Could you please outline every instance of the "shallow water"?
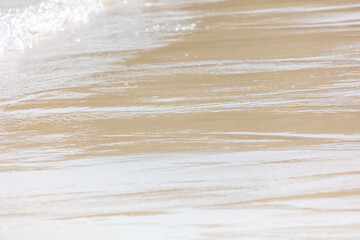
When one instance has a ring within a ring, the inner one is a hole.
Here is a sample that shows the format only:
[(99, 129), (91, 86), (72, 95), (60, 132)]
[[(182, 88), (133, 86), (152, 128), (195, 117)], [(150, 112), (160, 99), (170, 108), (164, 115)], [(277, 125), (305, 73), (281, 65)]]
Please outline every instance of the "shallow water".
[[(261, 0), (257, 2), (237, 0), (184, 0), (173, 2), (162, 0), (139, 0), (124, 2), (110, 2), (92, 1), (102, 6), (83, 15), (81, 21), (69, 21), (64, 25), (56, 23), (56, 32), (47, 31), (47, 25), (39, 35), (22, 28), (28, 34), (20, 48), (4, 44), (0, 48), (4, 50), (0, 63), (0, 239), (228, 239), (360, 239), (360, 81), (360, 43), (360, 3), (353, 1), (299, 1)], [(17, 7), (23, 11), (29, 8), (21, 1), (14, 1), (11, 6), (5, 0), (1, 10), (8, 13), (10, 7)], [(82, 0), (60, 0), (77, 4)], [(0, 29), (9, 23), (3, 21)]]

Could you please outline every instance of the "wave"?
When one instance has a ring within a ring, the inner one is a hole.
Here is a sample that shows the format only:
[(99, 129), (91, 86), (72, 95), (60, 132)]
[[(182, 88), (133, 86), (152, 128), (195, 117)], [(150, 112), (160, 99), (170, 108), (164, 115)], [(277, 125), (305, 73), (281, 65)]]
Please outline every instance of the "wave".
[(76, 23), (84, 23), (88, 21), (91, 14), (100, 10), (104, 7), (105, 0), (45, 0), (35, 5), (22, 8), (0, 9), (0, 55), (10, 51), (21, 50), (32, 47), (33, 43), (44, 36), (51, 34), (54, 34), (62, 30), (67, 26)]

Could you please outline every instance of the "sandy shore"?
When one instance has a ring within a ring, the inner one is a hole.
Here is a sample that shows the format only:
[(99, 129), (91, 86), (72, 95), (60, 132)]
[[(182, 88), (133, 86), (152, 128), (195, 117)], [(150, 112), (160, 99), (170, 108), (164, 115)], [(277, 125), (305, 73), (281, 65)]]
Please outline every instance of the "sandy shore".
[(0, 86), (3, 92), (0, 98), (0, 240), (21, 239), (223, 239), (360, 239), (360, 187), (360, 145), (359, 20), (358, 13), (360, 6), (352, 1), (290, 1), (198, 1), (185, 0), (174, 4), (159, 0), (115, 5), (92, 18), (88, 24), (69, 27), (61, 33), (38, 42), (33, 48), (20, 53), (14, 53), (0, 61)]

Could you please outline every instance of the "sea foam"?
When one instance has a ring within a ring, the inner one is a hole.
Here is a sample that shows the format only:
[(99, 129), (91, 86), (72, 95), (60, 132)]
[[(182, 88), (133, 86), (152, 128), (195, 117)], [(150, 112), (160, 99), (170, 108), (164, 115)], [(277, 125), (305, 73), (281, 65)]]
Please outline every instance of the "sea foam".
[(84, 23), (88, 21), (91, 14), (100, 10), (103, 8), (104, 4), (103, 0), (44, 0), (35, 5), (22, 8), (0, 9), (0, 56), (6, 52), (16, 50), (20, 50), (32, 47), (33, 43), (39, 39), (50, 34), (54, 34), (62, 30), (67, 26), (76, 23)]

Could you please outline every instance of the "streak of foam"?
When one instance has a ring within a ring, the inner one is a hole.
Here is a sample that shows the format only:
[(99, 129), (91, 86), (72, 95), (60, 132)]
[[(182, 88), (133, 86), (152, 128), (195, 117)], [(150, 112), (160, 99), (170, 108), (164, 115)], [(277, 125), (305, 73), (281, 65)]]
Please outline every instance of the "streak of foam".
[(16, 50), (21, 50), (32, 47), (33, 43), (44, 36), (57, 33), (69, 25), (79, 23), (84, 23), (88, 21), (91, 14), (102, 9), (104, 4), (102, 0), (45, 0), (36, 5), (30, 6), (22, 9), (18, 8), (14, 9), (0, 10), (0, 56), (6, 52)]

